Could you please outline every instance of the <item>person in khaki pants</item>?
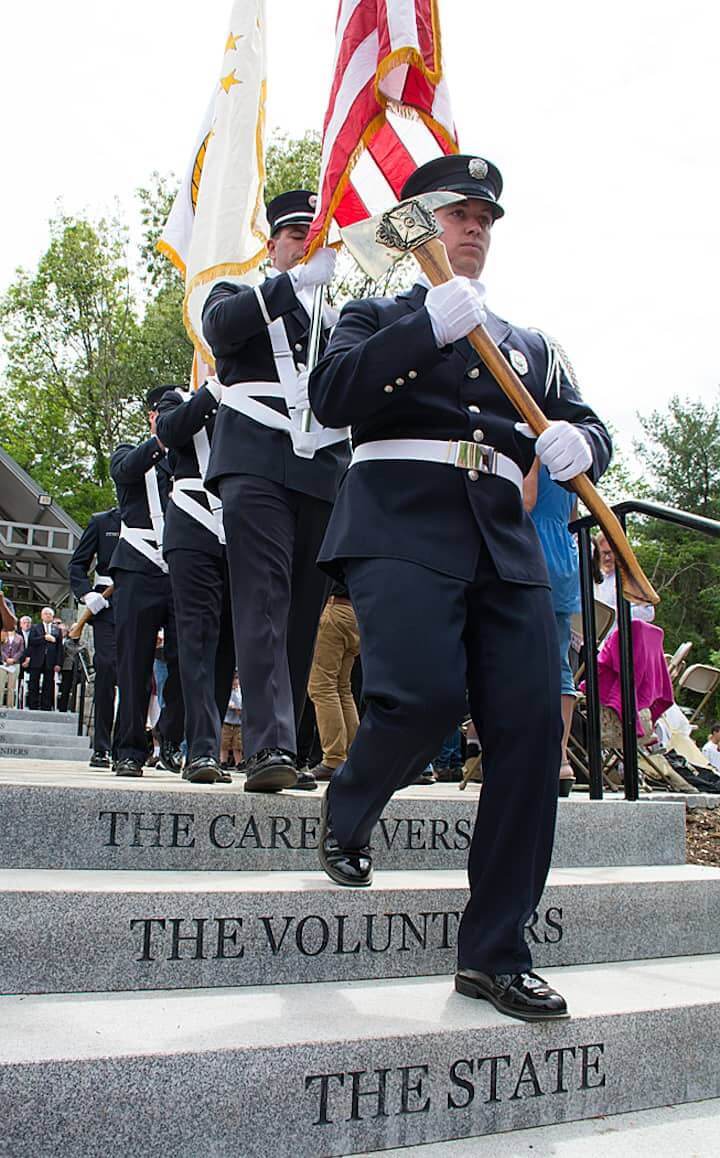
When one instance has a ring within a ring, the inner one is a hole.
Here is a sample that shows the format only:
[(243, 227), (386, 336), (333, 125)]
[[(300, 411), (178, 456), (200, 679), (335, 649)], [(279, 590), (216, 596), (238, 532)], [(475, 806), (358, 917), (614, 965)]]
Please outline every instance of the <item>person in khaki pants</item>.
[(359, 635), (356, 617), (346, 589), (336, 582), (321, 616), (308, 685), (308, 693), (314, 704), (319, 735), (323, 753), (322, 762), (311, 770), (317, 780), (329, 780), (334, 770), (344, 762), (359, 725), (358, 713), (351, 689), (351, 673), (360, 649)]

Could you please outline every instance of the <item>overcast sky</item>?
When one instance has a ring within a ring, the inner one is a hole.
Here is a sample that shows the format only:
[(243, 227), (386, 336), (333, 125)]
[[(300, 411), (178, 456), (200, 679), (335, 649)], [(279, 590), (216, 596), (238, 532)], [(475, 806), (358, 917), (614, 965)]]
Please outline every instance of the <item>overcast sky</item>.
[[(626, 446), (638, 429), (633, 414), (657, 408), (674, 392), (715, 400), (720, 381), (719, 332), (720, 192), (720, 8), (710, 0), (607, 0), (593, 5), (575, 0), (440, 0), (446, 70), (462, 150), (491, 158), (504, 173), (506, 217), (496, 226), (486, 276), (491, 307), (517, 324), (540, 326), (559, 337), (572, 358), (588, 401), (617, 427)], [(231, 0), (127, 0), (111, 5), (98, 0), (36, 1), (4, 6), (0, 100), (5, 128), (0, 290), (10, 282), (16, 265), (32, 267), (48, 242), (47, 221), (59, 199), (66, 211), (100, 213), (117, 199), (130, 216), (134, 191), (153, 171), (182, 173), (222, 59)], [(269, 39), (268, 124), (294, 135), (322, 126), (329, 85), (337, 0), (267, 0)]]

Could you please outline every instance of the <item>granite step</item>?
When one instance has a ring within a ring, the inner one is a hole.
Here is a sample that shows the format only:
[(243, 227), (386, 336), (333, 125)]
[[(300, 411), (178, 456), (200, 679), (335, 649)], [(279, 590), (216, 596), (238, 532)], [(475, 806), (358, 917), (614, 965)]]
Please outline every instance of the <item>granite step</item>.
[[(623, 1158), (629, 1154), (634, 1158), (718, 1158), (718, 1123), (720, 1119), (720, 1098), (633, 1112), (516, 1131), (483, 1138), (470, 1138), (384, 1151), (383, 1158), (518, 1158), (524, 1154), (534, 1158)], [(355, 1158), (373, 1158), (377, 1152), (367, 1152)]]
[(76, 728), (62, 724), (55, 728), (51, 727), (47, 728), (31, 723), (22, 726), (14, 724), (10, 727), (2, 727), (4, 722), (0, 721), (0, 745), (6, 746), (29, 745), (39, 745), (45, 747), (84, 747), (91, 742), (86, 735), (78, 735)]
[[(321, 791), (264, 795), (244, 793), (239, 776), (231, 785), (191, 785), (171, 773), (146, 770), (142, 779), (121, 779), (106, 771), (75, 769), (24, 772), (20, 761), (0, 767), (0, 867), (149, 870), (316, 870)], [(685, 810), (682, 802), (644, 800), (634, 803), (617, 798), (596, 801), (573, 797), (560, 802), (553, 863), (557, 867), (621, 865), (682, 864), (685, 860)], [(377, 869), (465, 869), (477, 808), (478, 790), (449, 793), (440, 784), (432, 789), (410, 789), (394, 794), (373, 837)]]
[(8, 727), (30, 723), (38, 724), (56, 727), (61, 725), (71, 727), (77, 730), (78, 720), (78, 714), (74, 712), (60, 713), (37, 710), (0, 708), (0, 724), (5, 722)]
[(69, 761), (87, 762), (91, 753), (90, 739), (86, 736), (61, 735), (56, 738), (52, 736), (41, 736), (23, 737), (10, 742), (5, 733), (0, 733), (0, 759), (20, 759), (54, 761), (60, 760)]
[[(252, 986), (445, 974), (455, 969), (458, 924), (468, 896), (466, 875), (460, 871), (380, 872), (370, 890), (347, 890), (333, 884), (321, 873), (225, 873), (0, 870), (0, 993), (32, 993)], [(552, 870), (545, 893), (526, 933), (536, 965), (544, 967), (720, 952), (720, 869), (684, 866)]]
[(35, 736), (47, 737), (47, 742), (52, 744), (56, 740), (66, 742), (78, 736), (77, 723), (67, 719), (66, 714), (62, 713), (48, 719), (40, 720), (12, 719), (0, 719), (0, 738), (6, 743), (10, 737), (17, 737), (28, 740)]
[(270, 1153), (329, 1158), (521, 1129), (718, 1097), (720, 1093), (720, 957), (709, 956), (550, 969), (546, 977), (565, 994), (573, 1017), (556, 1023), (531, 1025), (503, 1017), (486, 1004), (455, 995), (450, 978), (373, 981), (223, 990), (161, 991), (153, 994), (30, 996), (0, 998), (0, 1104), (5, 1150), (15, 1158), (104, 1158), (108, 1153), (141, 1154), (146, 1158), (266, 1157)]

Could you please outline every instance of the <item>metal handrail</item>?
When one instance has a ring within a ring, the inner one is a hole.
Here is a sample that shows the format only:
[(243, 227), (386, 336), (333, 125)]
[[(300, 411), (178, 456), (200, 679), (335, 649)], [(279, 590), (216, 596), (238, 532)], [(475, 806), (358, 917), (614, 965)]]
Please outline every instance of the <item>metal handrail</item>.
[[(597, 667), (597, 645), (595, 629), (593, 582), (591, 568), (591, 529), (598, 522), (591, 514), (571, 522), (569, 530), (578, 536), (583, 632), (585, 644), (587, 722), (587, 744), (591, 799), (603, 799), (599, 694)], [(636, 728), (635, 721), (636, 711), (631, 616), (630, 603), (623, 597), (621, 582), (616, 584), (617, 604), (617, 625), (619, 637), (624, 779), (626, 799), (637, 801), (639, 796), (639, 783)], [(685, 529), (720, 538), (720, 521), (688, 513), (657, 503), (640, 500), (626, 500), (612, 507), (624, 530), (628, 514), (637, 514), (675, 524)]]

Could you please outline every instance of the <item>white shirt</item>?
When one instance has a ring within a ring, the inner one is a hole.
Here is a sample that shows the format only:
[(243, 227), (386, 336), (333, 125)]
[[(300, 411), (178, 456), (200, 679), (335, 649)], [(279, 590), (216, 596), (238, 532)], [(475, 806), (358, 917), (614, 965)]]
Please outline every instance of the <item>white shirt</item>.
[[(594, 598), (615, 610), (617, 606), (616, 585), (616, 572), (613, 570), (604, 576), (601, 582), (594, 584)], [(631, 606), (631, 617), (650, 623), (655, 619), (655, 608), (650, 604), (633, 604)]]
[(702, 753), (708, 760), (716, 772), (720, 774), (720, 751), (714, 742), (710, 740), (708, 740), (702, 749)]

